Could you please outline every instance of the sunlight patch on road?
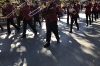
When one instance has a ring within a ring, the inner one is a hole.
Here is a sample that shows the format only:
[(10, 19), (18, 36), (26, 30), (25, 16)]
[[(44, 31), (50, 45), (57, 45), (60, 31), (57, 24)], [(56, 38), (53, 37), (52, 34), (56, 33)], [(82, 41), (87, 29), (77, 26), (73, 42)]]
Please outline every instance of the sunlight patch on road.
[(95, 54), (93, 50), (95, 50), (95, 46), (96, 47), (94, 44), (90, 43), (90, 41), (86, 39), (79, 38), (79, 36), (77, 36), (73, 34), (72, 33), (72, 37), (81, 45), (80, 47), (84, 53), (88, 54), (96, 58), (97, 58), (99, 57)]
[(5, 39), (7, 35), (5, 34), (4, 34), (0, 36), (1, 39)]
[(25, 46), (19, 46), (21, 47), (17, 48), (16, 52), (22, 52), (20, 53), (24, 52), (28, 52), (27, 51)]
[(44, 55), (51, 57), (56, 63), (57, 61), (57, 60), (55, 56), (53, 55), (51, 51), (45, 48), (42, 48), (40, 52), (41, 53), (46, 54)]

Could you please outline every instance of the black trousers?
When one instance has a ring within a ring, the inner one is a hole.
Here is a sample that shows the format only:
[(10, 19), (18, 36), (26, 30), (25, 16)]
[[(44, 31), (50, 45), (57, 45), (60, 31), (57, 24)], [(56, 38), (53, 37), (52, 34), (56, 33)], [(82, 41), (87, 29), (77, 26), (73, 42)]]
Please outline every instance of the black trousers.
[(91, 14), (86, 14), (86, 22), (88, 27), (88, 18), (89, 16), (90, 23), (91, 25)]
[(23, 16), (18, 16), (17, 19), (17, 24), (20, 28), (20, 21), (23, 20)]
[(60, 15), (62, 15), (58, 12), (56, 13), (60, 21)]
[(58, 29), (57, 21), (53, 21), (55, 22), (46, 22), (46, 42), (49, 43), (50, 43), (51, 37), (51, 32), (53, 32), (57, 40), (59, 40)]
[(96, 22), (96, 19), (98, 19), (98, 11), (93, 11), (92, 14), (92, 23), (93, 21), (93, 14)]
[(39, 15), (35, 15), (34, 18), (34, 27), (36, 27), (36, 22), (38, 22), (41, 27), (41, 23), (40, 20)]
[(67, 13), (67, 24), (69, 24), (69, 13)]
[(77, 25), (77, 30), (79, 30), (79, 26), (77, 21), (77, 17), (72, 17), (71, 19), (71, 23), (70, 30), (72, 33), (73, 24), (75, 20), (76, 27)]
[(100, 10), (98, 10), (98, 17), (100, 17)]
[(23, 22), (23, 36), (26, 36), (26, 32), (27, 24), (31, 27), (34, 33), (37, 33), (37, 31), (33, 25), (32, 22), (32, 20), (28, 20), (24, 19)]
[(3, 30), (3, 27), (0, 25), (1, 30)]
[(7, 30), (9, 35), (11, 33), (10, 28), (10, 24), (14, 26), (18, 31), (19, 29), (19, 27), (14, 24), (13, 19), (12, 17), (11, 19), (7, 19)]

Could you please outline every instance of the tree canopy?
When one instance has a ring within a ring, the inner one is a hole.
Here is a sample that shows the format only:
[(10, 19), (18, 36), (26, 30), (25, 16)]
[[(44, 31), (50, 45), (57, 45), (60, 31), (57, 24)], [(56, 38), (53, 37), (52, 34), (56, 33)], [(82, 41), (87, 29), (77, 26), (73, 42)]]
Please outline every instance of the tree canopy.
[(0, 2), (4, 2), (6, 0), (0, 0)]

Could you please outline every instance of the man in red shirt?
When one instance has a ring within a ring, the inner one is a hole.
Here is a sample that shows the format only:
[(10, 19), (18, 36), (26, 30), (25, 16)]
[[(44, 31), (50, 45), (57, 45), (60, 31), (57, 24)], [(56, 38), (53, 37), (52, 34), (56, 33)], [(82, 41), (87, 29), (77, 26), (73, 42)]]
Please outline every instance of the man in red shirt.
[(46, 35), (46, 41), (47, 43), (43, 46), (45, 47), (49, 47), (50, 46), (51, 32), (53, 32), (56, 37), (57, 41), (57, 43), (59, 43), (59, 39), (58, 30), (57, 20), (56, 9), (56, 5), (52, 0), (48, 0), (46, 4), (47, 7), (44, 9), (43, 14), (46, 16), (44, 17), (46, 21), (46, 32), (47, 30)]
[(26, 38), (26, 28), (27, 24), (30, 26), (35, 34), (36, 35), (37, 35), (37, 31), (33, 25), (32, 24), (32, 17), (29, 16), (30, 10), (30, 6), (26, 3), (28, 2), (25, 2), (25, 6), (22, 8), (23, 16), (23, 34), (21, 38)]
[[(10, 29), (10, 24), (12, 24), (18, 31), (19, 33), (19, 29), (20, 30), (18, 26), (15, 25), (13, 21), (13, 16), (15, 15), (11, 14), (13, 15), (7, 17), (7, 28), (8, 34), (9, 36), (11, 32)], [(6, 16), (12, 12), (13, 14), (12, 10), (13, 11), (14, 10), (13, 5), (11, 5), (9, 1), (6, 1), (6, 5), (7, 4), (5, 8)]]

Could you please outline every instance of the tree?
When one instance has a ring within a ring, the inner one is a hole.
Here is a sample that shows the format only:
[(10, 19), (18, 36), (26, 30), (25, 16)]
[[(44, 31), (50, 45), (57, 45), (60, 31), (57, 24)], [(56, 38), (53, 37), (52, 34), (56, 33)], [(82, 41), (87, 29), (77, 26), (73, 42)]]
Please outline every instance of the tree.
[(0, 2), (4, 2), (6, 0), (0, 0)]

